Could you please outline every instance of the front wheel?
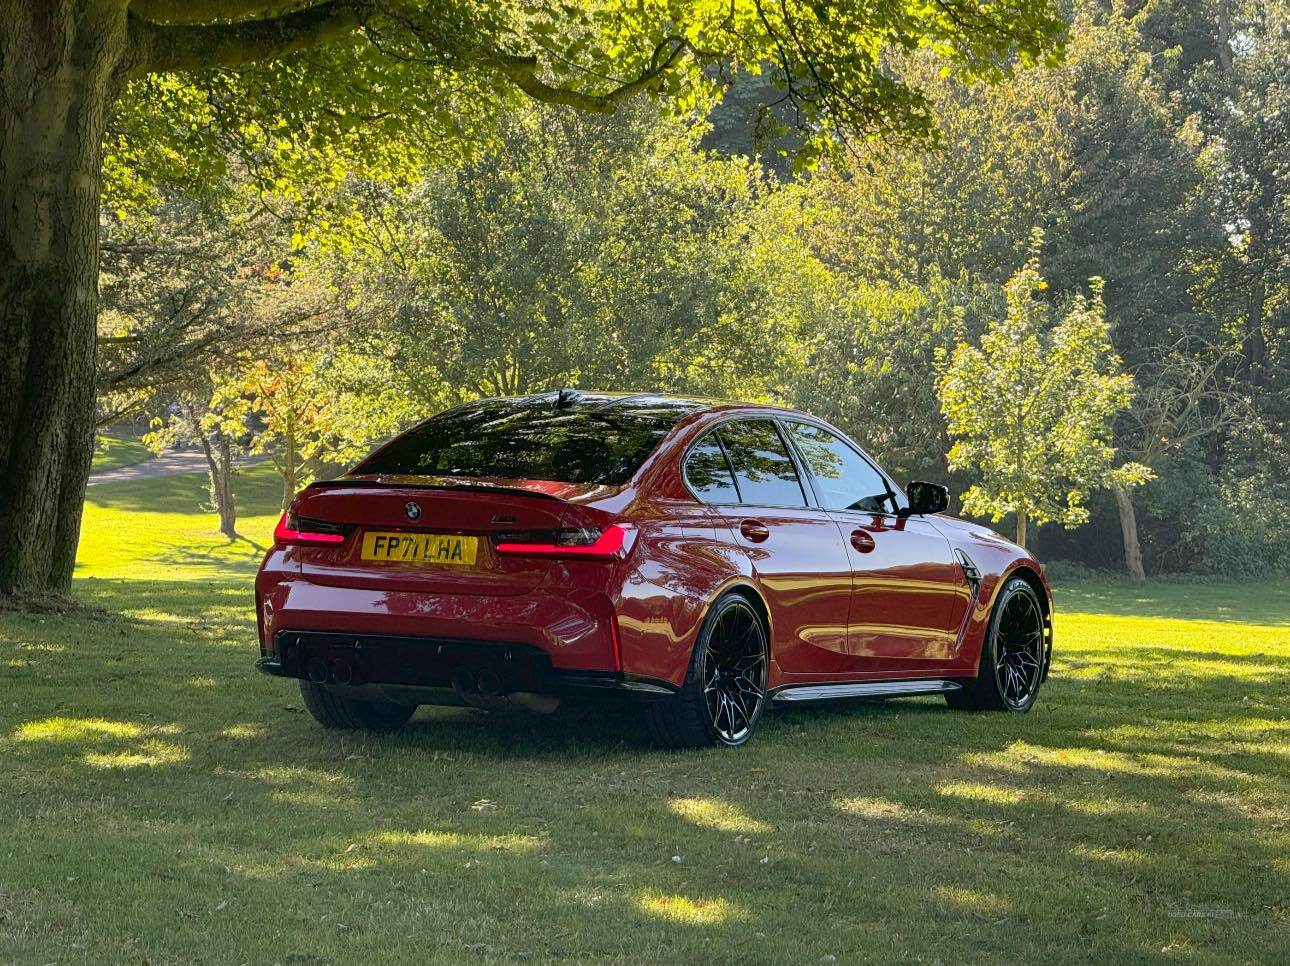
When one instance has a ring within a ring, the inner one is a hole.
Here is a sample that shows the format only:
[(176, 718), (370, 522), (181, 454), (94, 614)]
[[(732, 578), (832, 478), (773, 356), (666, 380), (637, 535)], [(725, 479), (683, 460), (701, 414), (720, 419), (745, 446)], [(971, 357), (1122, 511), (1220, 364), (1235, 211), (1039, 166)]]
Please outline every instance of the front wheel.
[(659, 745), (676, 748), (743, 745), (751, 736), (765, 704), (768, 655), (768, 641), (764, 621), (747, 599), (737, 593), (721, 597), (709, 610), (699, 636), (684, 686), (672, 699), (651, 705), (647, 712), (651, 732)]
[(325, 685), (320, 685), (308, 680), (300, 680), (300, 690), (304, 704), (315, 719), (325, 727), (334, 729), (391, 730), (401, 728), (416, 710), (416, 706), (383, 701), (368, 701), (340, 697)]
[(952, 708), (976, 710), (1003, 710), (1026, 713), (1033, 705), (1043, 680), (1046, 657), (1046, 636), (1042, 605), (1033, 587), (1023, 578), (1012, 578), (1001, 590), (992, 612), (981, 654), (978, 676), (961, 690), (945, 693), (946, 701)]

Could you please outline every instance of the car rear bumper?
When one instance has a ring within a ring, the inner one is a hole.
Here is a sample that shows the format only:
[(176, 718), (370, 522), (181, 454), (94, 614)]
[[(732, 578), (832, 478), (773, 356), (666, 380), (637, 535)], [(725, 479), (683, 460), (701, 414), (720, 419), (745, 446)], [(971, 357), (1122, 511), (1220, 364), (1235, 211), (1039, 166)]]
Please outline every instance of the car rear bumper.
[(570, 671), (614, 672), (623, 670), (614, 640), (614, 607), (604, 590), (582, 590), (541, 587), (524, 594), (504, 595), (436, 593), (316, 583), (307, 576), (266, 569), (257, 578), (257, 603), (262, 656), (272, 656), (274, 642), (283, 631), (443, 641), (467, 641), (483, 646), (532, 647), (546, 656), (553, 668)]
[(275, 634), (269, 653), (257, 660), (256, 668), (270, 675), (310, 680), (360, 695), (378, 696), (403, 703), (480, 703), (474, 698), (500, 698), (518, 694), (538, 694), (591, 699), (605, 697), (665, 698), (675, 693), (675, 687), (667, 682), (639, 678), (614, 671), (556, 668), (542, 649), (521, 643), (448, 638), (285, 630)]

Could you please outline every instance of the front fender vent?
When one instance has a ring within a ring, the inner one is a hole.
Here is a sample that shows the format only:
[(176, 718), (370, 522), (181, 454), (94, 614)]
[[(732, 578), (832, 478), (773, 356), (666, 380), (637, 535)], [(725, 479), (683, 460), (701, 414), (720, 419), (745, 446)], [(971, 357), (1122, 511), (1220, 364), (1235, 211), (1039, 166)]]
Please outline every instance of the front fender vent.
[(973, 597), (977, 596), (982, 580), (981, 571), (964, 551), (956, 548), (954, 553), (972, 590)]

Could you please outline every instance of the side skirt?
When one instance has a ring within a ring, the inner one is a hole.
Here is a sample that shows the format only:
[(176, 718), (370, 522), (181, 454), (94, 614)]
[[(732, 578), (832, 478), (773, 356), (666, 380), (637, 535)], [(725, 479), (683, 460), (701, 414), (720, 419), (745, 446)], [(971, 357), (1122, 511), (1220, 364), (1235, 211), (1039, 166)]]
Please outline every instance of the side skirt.
[(860, 698), (878, 699), (908, 696), (941, 694), (961, 690), (961, 683), (946, 679), (921, 679), (917, 680), (856, 682), (829, 684), (789, 685), (776, 690), (772, 695), (772, 700), (777, 703), (798, 703)]

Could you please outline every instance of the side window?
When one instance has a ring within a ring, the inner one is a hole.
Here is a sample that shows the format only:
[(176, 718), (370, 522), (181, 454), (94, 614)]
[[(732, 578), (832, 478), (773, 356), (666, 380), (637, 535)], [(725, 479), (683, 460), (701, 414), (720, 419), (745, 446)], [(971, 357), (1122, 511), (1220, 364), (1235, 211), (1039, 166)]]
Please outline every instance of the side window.
[(788, 426), (789, 433), (814, 479), (817, 495), (824, 509), (884, 513), (893, 511), (887, 483), (872, 465), (839, 437), (817, 426), (792, 421)]
[(709, 433), (690, 449), (685, 465), (684, 473), (691, 489), (702, 502), (709, 504), (735, 504), (739, 502), (739, 496), (729, 464), (715, 433)]
[(747, 420), (724, 424), (718, 430), (733, 467), (741, 502), (746, 504), (772, 506), (806, 506), (805, 495), (794, 464), (784, 441), (771, 420)]

